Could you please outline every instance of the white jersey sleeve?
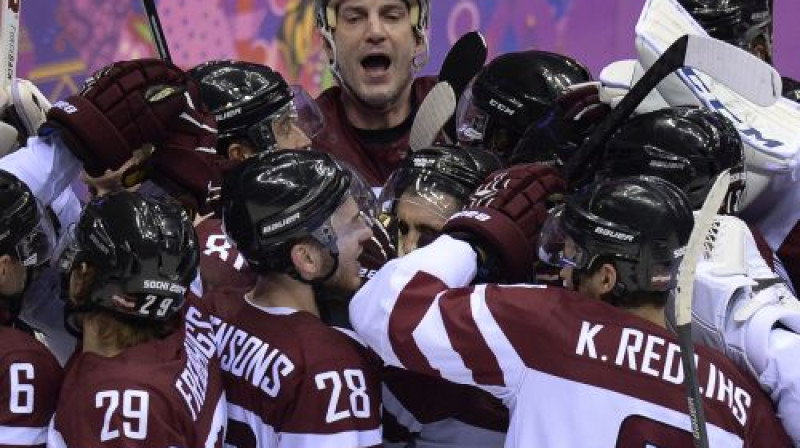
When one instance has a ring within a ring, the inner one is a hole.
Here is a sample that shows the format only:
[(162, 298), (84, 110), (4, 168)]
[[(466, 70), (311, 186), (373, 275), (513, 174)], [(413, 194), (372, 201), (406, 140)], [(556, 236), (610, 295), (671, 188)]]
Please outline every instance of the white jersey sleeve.
[[(450, 294), (457, 288), (469, 285), (477, 271), (477, 256), (469, 244), (445, 235), (423, 248), (391, 261), (377, 272), (357, 293), (350, 304), (350, 320), (355, 330), (388, 364), (438, 376), (456, 383), (475, 385), (504, 400), (510, 398), (523, 376), (524, 365), (518, 355), (514, 353), (483, 299), (486, 286), (478, 286), (461, 291), (470, 298), (462, 302), (466, 307), (452, 314), (471, 321), (468, 333), (456, 338), (445, 327), (451, 323), (449, 318), (444, 318), (438, 302), (440, 295), (446, 291)], [(480, 350), (464, 357), (465, 346), (472, 346), (473, 339), (481, 341), (474, 345), (503, 355), (503, 365), (499, 366), (494, 356)], [(395, 320), (389, 319), (398, 300), (404, 301), (404, 312)], [(407, 330), (411, 333), (400, 337)], [(487, 361), (482, 367), (481, 361)]]
[(0, 159), (0, 169), (10, 172), (26, 183), (36, 197), (45, 205), (53, 203), (79, 174), (81, 169), (81, 163), (66, 147), (62, 140), (56, 135), (44, 137), (33, 137), (29, 138), (25, 147)]
[(757, 378), (762, 388), (771, 396), (784, 426), (796, 445), (800, 446), (800, 376), (800, 317), (800, 302), (782, 280), (775, 275), (760, 255), (752, 235), (746, 225), (736, 217), (720, 216), (715, 224), (717, 235), (708, 247), (707, 258), (698, 265), (695, 281), (695, 296), (693, 302), (693, 332), (695, 340), (718, 349)]

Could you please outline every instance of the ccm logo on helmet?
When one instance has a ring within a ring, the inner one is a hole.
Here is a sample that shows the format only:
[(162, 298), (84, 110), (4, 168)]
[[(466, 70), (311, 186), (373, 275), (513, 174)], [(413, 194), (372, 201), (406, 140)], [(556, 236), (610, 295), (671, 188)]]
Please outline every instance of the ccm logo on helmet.
[(494, 99), (490, 99), (489, 104), (492, 107), (507, 115), (512, 116), (515, 114), (515, 110), (501, 103)]
[(64, 111), (69, 114), (70, 114), (74, 113), (78, 111), (77, 107), (63, 100), (62, 100), (53, 104), (52, 106), (60, 109)]
[(634, 236), (632, 235), (621, 232), (612, 230), (597, 226), (594, 230), (595, 233), (615, 239), (622, 241), (630, 242), (634, 240)]

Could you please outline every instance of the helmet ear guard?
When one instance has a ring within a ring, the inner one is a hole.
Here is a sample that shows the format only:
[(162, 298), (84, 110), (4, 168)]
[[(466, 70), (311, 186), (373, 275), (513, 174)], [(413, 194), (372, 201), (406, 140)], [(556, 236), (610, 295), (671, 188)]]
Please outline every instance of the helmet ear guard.
[[(573, 196), (565, 206), (553, 209), (543, 228), (538, 248), (541, 261), (561, 267), (570, 267), (579, 272), (588, 272), (598, 260), (611, 260), (617, 271), (617, 282), (621, 285), (613, 289), (619, 294), (631, 292), (665, 292), (672, 286), (677, 266), (693, 224), (691, 209), (684, 193), (674, 185), (656, 177), (641, 176), (614, 179), (598, 182)], [(653, 230), (653, 222), (659, 222), (659, 229)]]

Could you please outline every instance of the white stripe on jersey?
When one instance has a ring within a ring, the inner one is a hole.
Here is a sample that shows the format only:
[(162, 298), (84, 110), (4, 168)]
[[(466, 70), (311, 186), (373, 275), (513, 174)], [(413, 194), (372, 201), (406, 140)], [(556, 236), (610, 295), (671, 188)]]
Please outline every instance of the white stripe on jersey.
[(445, 328), (440, 308), (440, 293), (428, 309), (418, 325), (412, 333), (416, 345), (432, 367), (440, 372), (445, 379), (462, 384), (475, 384), (472, 371), (465, 364), (458, 352), (453, 348)]
[(518, 353), (502, 330), (487, 306), (485, 295), (486, 285), (478, 285), (470, 296), (470, 307), (477, 326), (489, 348), (497, 360), (502, 372), (506, 388), (493, 387), (495, 388), (482, 387), (502, 400), (508, 406), (513, 405), (506, 401), (515, 397), (513, 393), (521, 382), (525, 372), (525, 365)]
[(214, 448), (218, 445), (217, 435), (224, 437), (226, 431), (228, 415), (227, 414), (227, 405), (228, 405), (224, 391), (223, 391), (215, 407), (214, 413), (210, 427), (208, 437), (205, 444), (205, 448)]
[(55, 416), (54, 414), (50, 421), (49, 425), (47, 429), (46, 440), (46, 446), (49, 448), (67, 448), (66, 442), (64, 441), (63, 437), (57, 429), (55, 429)]
[(278, 437), (273, 427), (263, 421), (261, 417), (257, 414), (235, 404), (228, 402), (227, 409), (228, 418), (245, 424), (252, 430), (257, 442), (255, 446), (264, 447), (278, 447)]
[(47, 427), (26, 427), (0, 426), (0, 444), (9, 445), (36, 445), (45, 444), (47, 441)]
[(277, 432), (273, 426), (265, 423), (259, 415), (232, 403), (228, 403), (228, 418), (244, 423), (252, 430), (257, 442), (256, 446), (267, 448), (278, 448), (282, 447), (293, 448), (316, 448), (367, 447), (382, 444), (382, 433), (380, 428), (366, 431), (348, 431), (326, 434), (285, 433)]
[(294, 448), (330, 448), (353, 447), (368, 447), (382, 444), (382, 432), (380, 428), (364, 431), (347, 431), (329, 434), (313, 434), (303, 433), (299, 434), (291, 433), (279, 433), (279, 447)]

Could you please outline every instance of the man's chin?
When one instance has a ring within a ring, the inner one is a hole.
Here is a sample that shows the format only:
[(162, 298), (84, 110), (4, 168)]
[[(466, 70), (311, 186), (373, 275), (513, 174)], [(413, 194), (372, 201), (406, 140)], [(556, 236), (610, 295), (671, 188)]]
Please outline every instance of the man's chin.
[(384, 85), (377, 86), (371, 85), (362, 85), (358, 89), (353, 91), (353, 94), (358, 101), (365, 106), (371, 109), (379, 110), (383, 110), (392, 105), (398, 98), (400, 93), (397, 88), (393, 88), (392, 86)]

